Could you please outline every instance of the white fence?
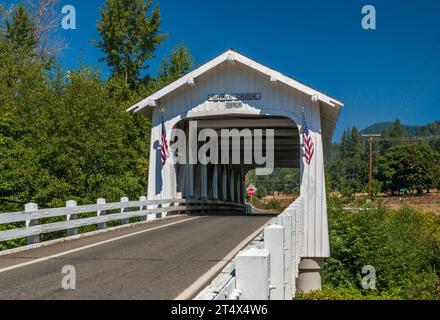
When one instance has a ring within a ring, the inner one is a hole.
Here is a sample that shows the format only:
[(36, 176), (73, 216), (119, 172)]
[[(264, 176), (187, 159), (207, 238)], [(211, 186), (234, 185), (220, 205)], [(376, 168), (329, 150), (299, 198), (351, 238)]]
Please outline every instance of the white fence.
[[(86, 226), (96, 225), (97, 230), (101, 230), (106, 228), (108, 222), (119, 221), (119, 225), (128, 224), (130, 218), (138, 218), (135, 222), (141, 222), (150, 221), (163, 218), (169, 215), (181, 213), (187, 213), (202, 214), (207, 211), (212, 212), (216, 211), (230, 213), (234, 212), (245, 213), (246, 207), (239, 204), (228, 202), (204, 199), (172, 199), (147, 201), (145, 197), (141, 197), (138, 201), (130, 201), (125, 196), (119, 203), (106, 203), (106, 199), (98, 199), (96, 205), (91, 205), (77, 206), (76, 201), (66, 201), (66, 207), (60, 208), (38, 210), (38, 205), (33, 203), (26, 204), (23, 212), (6, 213), (0, 214), (0, 225), (9, 225), (14, 227), (4, 231), (0, 231), (0, 242), (5, 241), (22, 238), (27, 238), (28, 245), (32, 245), (40, 242), (40, 235), (53, 232), (67, 230), (67, 236), (73, 236), (78, 234), (78, 228)], [(48, 218), (57, 218), (64, 221), (52, 222), (44, 221)]]
[(303, 199), (299, 198), (265, 228), (263, 233), (258, 237), (244, 250), (239, 253), (235, 258), (208, 287), (203, 290), (195, 299), (200, 300), (290, 300), (296, 295), (296, 282), (299, 272), (299, 265), (302, 256), (304, 233)]

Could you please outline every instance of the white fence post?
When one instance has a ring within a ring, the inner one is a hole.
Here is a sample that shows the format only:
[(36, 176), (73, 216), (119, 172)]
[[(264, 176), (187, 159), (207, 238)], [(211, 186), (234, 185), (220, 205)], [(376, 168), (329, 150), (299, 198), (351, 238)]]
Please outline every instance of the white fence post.
[(270, 270), (269, 253), (266, 249), (259, 249), (253, 248), (239, 253), (236, 258), (236, 284), (237, 288), (241, 293), (240, 299), (247, 300), (269, 300), (269, 274)]
[(302, 208), (302, 202), (299, 202), (295, 210), (296, 224), (296, 250), (296, 254), (297, 268), (296, 273), (298, 277), (299, 271), (299, 265), (301, 261), (301, 258), (303, 254), (304, 238), (304, 212)]
[[(66, 202), (66, 207), (69, 208), (75, 207), (77, 206), (77, 202), (73, 200), (70, 200)], [(70, 228), (72, 229), (68, 229), (68, 236), (73, 236), (78, 234), (78, 228)], [(75, 220), (77, 219), (77, 215), (75, 214), (67, 214), (67, 221)]]
[[(161, 213), (161, 217), (162, 219), (166, 217), (167, 217), (168, 213), (168, 211), (164, 211)], [(169, 208), (170, 206), (170, 204), (164, 204), (163, 203), (162, 208)]]
[[(139, 217), (139, 221), (148, 221), (148, 214), (147, 214), (144, 216)], [(147, 206), (140, 206), (139, 210), (142, 211), (147, 210)], [(142, 202), (147, 200), (148, 199), (144, 196), (141, 196), (139, 201), (141, 201)]]
[[(121, 219), (120, 221), (121, 225), (127, 224), (129, 223), (129, 219)], [(122, 203), (129, 202), (129, 201), (128, 197), (122, 197), (121, 200)], [(121, 211), (121, 213), (127, 212), (129, 210), (126, 208), (122, 208)]]
[(298, 254), (299, 254), (298, 250), (299, 246), (298, 235), (298, 217), (297, 210), (293, 209), (291, 213), (291, 235), (292, 257), (292, 262), (293, 260), (292, 266), (293, 280), (294, 278), (293, 284), (294, 288), (292, 289), (294, 294), (295, 294), (295, 290), (294, 289), (296, 286), (296, 279), (298, 276)]
[[(102, 222), (104, 223), (98, 223), (97, 225), (97, 229), (100, 230), (105, 229), (106, 227), (106, 222)], [(106, 204), (106, 199), (102, 198), (98, 198), (100, 199), (97, 199), (97, 204), (100, 205)], [(106, 215), (106, 211), (102, 210), (96, 212), (98, 217)]]
[(293, 272), (294, 260), (292, 250), (292, 221), (292, 217), (290, 214), (286, 214), (281, 217), (282, 221), (282, 225), (284, 226), (284, 241), (285, 273), (285, 300), (291, 300), (294, 294), (295, 288), (295, 280)]
[(284, 246), (284, 227), (275, 224), (269, 226), (264, 229), (264, 241), (265, 249), (269, 251), (270, 259), (270, 300), (284, 300), (285, 296), (284, 290), (285, 284), (285, 279)]
[[(29, 245), (37, 243), (40, 241), (40, 237), (39, 234), (37, 234), (35, 235), (29, 236), (27, 239), (27, 244)], [(25, 204), (25, 211), (28, 212), (37, 211), (38, 209), (38, 205), (34, 203), (29, 203)], [(26, 220), (25, 224), (26, 226), (27, 227), (34, 226), (39, 224), (39, 220), (37, 219), (33, 219), (35, 220)]]

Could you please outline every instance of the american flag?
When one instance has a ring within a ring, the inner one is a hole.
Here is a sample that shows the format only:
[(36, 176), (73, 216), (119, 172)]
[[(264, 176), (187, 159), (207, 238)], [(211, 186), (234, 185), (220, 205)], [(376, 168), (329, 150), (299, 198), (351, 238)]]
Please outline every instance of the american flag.
[(165, 125), (163, 119), (161, 124), (162, 128), (161, 139), (161, 157), (162, 165), (164, 165), (169, 155), (169, 150), (166, 136), (166, 132)]
[(307, 165), (311, 165), (310, 164), (314, 155), (314, 144), (307, 125), (306, 119), (304, 113), (303, 115), (303, 133), (304, 149), (305, 157)]

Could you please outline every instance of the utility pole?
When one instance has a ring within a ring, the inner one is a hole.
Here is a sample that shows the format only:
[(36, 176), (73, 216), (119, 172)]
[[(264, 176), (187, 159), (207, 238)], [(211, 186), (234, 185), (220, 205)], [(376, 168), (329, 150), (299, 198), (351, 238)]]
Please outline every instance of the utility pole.
[(368, 195), (370, 200), (372, 200), (372, 190), (373, 162), (373, 141), (374, 137), (381, 137), (381, 134), (364, 134), (361, 136), (366, 137), (367, 137), (369, 142), (369, 172), (368, 191)]

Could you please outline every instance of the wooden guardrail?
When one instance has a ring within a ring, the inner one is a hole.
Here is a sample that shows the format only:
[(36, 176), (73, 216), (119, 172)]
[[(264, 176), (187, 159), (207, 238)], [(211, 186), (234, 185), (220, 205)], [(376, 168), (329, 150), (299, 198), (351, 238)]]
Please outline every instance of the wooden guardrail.
[[(177, 199), (155, 200), (147, 201), (145, 197), (141, 197), (139, 201), (130, 201), (125, 196), (120, 202), (114, 203), (106, 203), (105, 199), (98, 199), (97, 204), (78, 206), (75, 201), (66, 201), (66, 207), (61, 208), (45, 209), (38, 210), (38, 204), (30, 203), (25, 205), (25, 211), (19, 212), (0, 214), (0, 225), (12, 225), (12, 228), (4, 231), (0, 231), (0, 242), (27, 237), (27, 244), (34, 244), (40, 241), (39, 236), (42, 234), (66, 230), (68, 231), (67, 235), (72, 236), (78, 234), (78, 228), (86, 226), (96, 225), (98, 230), (105, 229), (108, 222), (119, 221), (120, 225), (128, 224), (130, 218), (138, 218), (138, 222), (149, 221), (163, 218), (170, 215), (181, 213), (202, 213), (206, 211), (227, 212), (233, 212), (244, 213), (246, 209), (244, 205), (222, 201), (202, 199)], [(49, 218), (66, 218), (62, 221), (45, 223), (44, 221)], [(85, 217), (80, 216), (94, 213), (96, 215)]]

